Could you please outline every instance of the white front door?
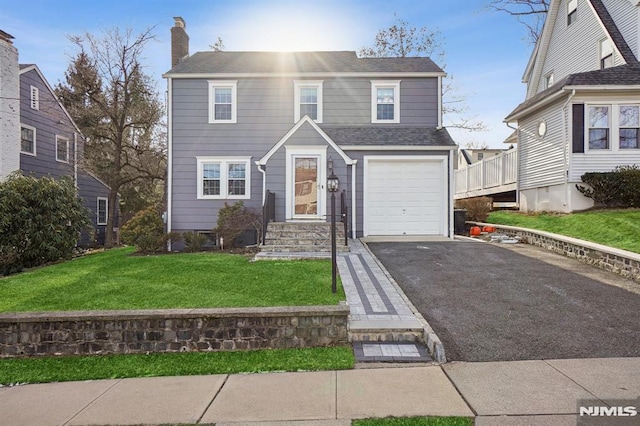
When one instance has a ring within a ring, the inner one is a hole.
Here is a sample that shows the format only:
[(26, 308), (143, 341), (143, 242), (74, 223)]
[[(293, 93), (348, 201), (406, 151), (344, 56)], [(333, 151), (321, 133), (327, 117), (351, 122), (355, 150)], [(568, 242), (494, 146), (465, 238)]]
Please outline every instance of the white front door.
[(287, 219), (300, 220), (310, 219), (315, 220), (323, 220), (326, 214), (325, 207), (325, 149), (319, 150), (294, 147), (296, 148), (287, 148)]

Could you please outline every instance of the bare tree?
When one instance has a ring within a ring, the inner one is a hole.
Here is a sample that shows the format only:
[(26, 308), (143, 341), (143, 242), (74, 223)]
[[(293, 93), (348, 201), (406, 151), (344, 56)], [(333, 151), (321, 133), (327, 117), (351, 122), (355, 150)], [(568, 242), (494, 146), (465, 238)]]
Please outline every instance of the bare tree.
[(214, 51), (224, 51), (225, 48), (224, 43), (221, 37), (219, 35), (213, 45), (209, 45), (210, 49), (211, 49)]
[[(426, 27), (419, 27), (412, 26), (406, 21), (395, 15), (395, 23), (388, 28), (380, 29), (376, 35), (372, 46), (362, 47), (358, 52), (359, 57), (398, 57), (427, 56), (434, 60), (442, 69), (446, 69), (444, 45), (441, 33), (437, 30), (432, 30)], [(485, 130), (485, 125), (475, 116), (467, 116), (468, 108), (466, 104), (466, 95), (460, 93), (453, 83), (453, 76), (449, 74), (443, 81), (443, 113), (449, 120), (447, 126), (471, 131), (478, 131)]]
[(154, 38), (151, 28), (137, 35), (130, 29), (123, 31), (113, 29), (104, 31), (99, 37), (86, 32), (83, 36), (71, 36), (70, 40), (76, 45), (79, 51), (72, 60), (65, 74), (65, 82), (56, 85), (56, 93), (88, 139), (85, 149), (85, 166), (92, 171), (110, 187), (109, 208), (105, 245), (109, 247), (113, 244), (112, 236), (119, 191), (145, 181), (156, 182), (164, 180), (166, 165), (161, 123), (164, 110), (152, 79), (144, 73), (141, 61), (145, 45)]
[(527, 29), (528, 34), (527, 38), (531, 43), (536, 44), (538, 39), (541, 34), (549, 8), (550, 0), (490, 0), (487, 6), (496, 11), (504, 12), (516, 17)]

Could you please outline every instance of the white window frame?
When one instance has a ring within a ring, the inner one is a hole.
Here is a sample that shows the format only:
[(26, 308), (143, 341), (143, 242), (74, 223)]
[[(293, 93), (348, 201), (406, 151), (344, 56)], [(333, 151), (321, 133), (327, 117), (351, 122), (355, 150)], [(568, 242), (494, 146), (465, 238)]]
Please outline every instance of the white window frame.
[[(237, 80), (208, 80), (209, 111), (209, 123), (237, 123)], [(215, 119), (215, 88), (230, 88), (232, 100), (231, 109), (231, 119)]]
[[(371, 123), (400, 123), (400, 80), (371, 80)], [(377, 119), (377, 90), (382, 88), (392, 88), (394, 91), (394, 118), (390, 120), (388, 119)]]
[(39, 90), (38, 88), (34, 86), (30, 86), (30, 108), (35, 110), (39, 110)]
[(546, 89), (552, 86), (554, 83), (555, 78), (554, 77), (554, 71), (550, 72), (544, 77), (545, 86), (545, 90)]
[[(96, 206), (96, 224), (99, 225), (106, 225), (108, 221), (108, 217), (109, 213), (108, 208), (108, 198), (104, 197), (97, 197)], [(104, 209), (105, 215), (104, 213), (105, 220), (103, 221), (100, 220), (100, 203), (104, 201)]]
[[(578, 0), (569, 0), (567, 4), (567, 26), (569, 26), (574, 23), (577, 19), (577, 12)], [(575, 13), (575, 17), (570, 21), (570, 16), (573, 14), (571, 13)]]
[[(599, 56), (598, 69), (603, 69), (611, 67), (615, 66), (615, 56), (614, 47), (612, 42), (609, 38), (606, 38), (599, 40), (598, 45)], [(608, 67), (604, 67), (604, 59), (611, 57), (611, 65)]]
[[(197, 165), (197, 199), (250, 199), (251, 195), (251, 157), (210, 157), (196, 157)], [(228, 195), (228, 165), (234, 163), (245, 163), (245, 195)], [(220, 164), (220, 195), (203, 195), (203, 164), (217, 163)]]
[[(593, 155), (601, 154), (604, 155), (613, 153), (637, 153), (640, 148), (620, 148), (620, 107), (631, 106), (640, 107), (640, 104), (621, 101), (617, 102), (606, 103), (593, 103), (591, 104), (585, 103), (584, 129), (585, 135), (584, 141), (585, 145), (585, 152), (588, 152)], [(589, 146), (589, 107), (605, 107), (609, 108), (609, 147), (606, 149), (591, 149)]]
[[(63, 136), (57, 135), (55, 137), (55, 153), (56, 161), (64, 163), (69, 163), (70, 154), (69, 149), (69, 139)], [(63, 140), (66, 145), (66, 159), (63, 159), (59, 158), (58, 153), (58, 144)]]
[(301, 118), (300, 97), (301, 99), (300, 92), (302, 88), (315, 88), (317, 91), (317, 117), (313, 122), (319, 123), (323, 123), (323, 81), (301, 80), (294, 80), (294, 123), (297, 123)]
[[(615, 141), (616, 141), (616, 146), (619, 151), (626, 152), (637, 152), (640, 148), (640, 141), (638, 141), (639, 146), (636, 148), (622, 148), (620, 145), (621, 140), (620, 139), (620, 131), (623, 127), (621, 127), (620, 118), (620, 108), (625, 107), (635, 107), (640, 109), (640, 105), (636, 104), (621, 103), (619, 104), (613, 105), (617, 115), (616, 120), (616, 131), (617, 133)], [(636, 129), (636, 127), (624, 127), (626, 129)]]
[[(20, 123), (21, 129), (21, 137), (20, 152), (23, 154), (27, 155), (36, 156), (36, 138), (37, 140), (36, 132), (37, 134), (36, 128), (31, 126)], [(33, 133), (33, 152), (23, 151), (22, 148), (22, 128), (30, 129)]]

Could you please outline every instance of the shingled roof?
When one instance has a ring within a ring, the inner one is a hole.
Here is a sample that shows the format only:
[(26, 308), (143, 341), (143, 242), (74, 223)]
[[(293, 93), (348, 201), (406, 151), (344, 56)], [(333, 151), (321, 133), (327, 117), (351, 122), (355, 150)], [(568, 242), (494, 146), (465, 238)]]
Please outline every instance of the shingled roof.
[(322, 130), (338, 145), (357, 146), (425, 146), (429, 147), (448, 146), (457, 146), (445, 128), (438, 129), (427, 127), (418, 127), (414, 126), (400, 127), (391, 126), (387, 127), (355, 126), (327, 126), (321, 125)]
[(571, 74), (558, 82), (519, 105), (506, 117), (508, 118), (518, 114), (549, 96), (571, 86), (636, 86), (640, 85), (640, 63), (636, 61), (637, 62), (604, 69), (573, 74)]
[(445, 73), (428, 57), (382, 58), (358, 58), (355, 51), (288, 52), (240, 52), (213, 51), (209, 52), (198, 52), (191, 56), (184, 59), (165, 75), (188, 74), (237, 74), (254, 73), (267, 74), (296, 73), (377, 73), (394, 72), (427, 73)]
[(605, 27), (611, 39), (627, 64), (637, 63), (638, 61), (633, 52), (625, 40), (605, 6), (601, 0), (590, 0), (591, 3), (599, 18)]

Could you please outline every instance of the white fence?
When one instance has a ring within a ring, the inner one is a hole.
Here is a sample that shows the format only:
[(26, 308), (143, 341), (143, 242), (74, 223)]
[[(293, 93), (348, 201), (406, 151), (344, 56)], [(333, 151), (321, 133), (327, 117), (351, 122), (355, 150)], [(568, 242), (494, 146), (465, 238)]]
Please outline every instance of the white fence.
[(474, 163), (463, 169), (456, 170), (454, 175), (455, 191), (454, 198), (458, 199), (486, 195), (515, 190), (517, 177), (517, 152), (515, 148), (494, 156), (486, 158), (481, 161)]

